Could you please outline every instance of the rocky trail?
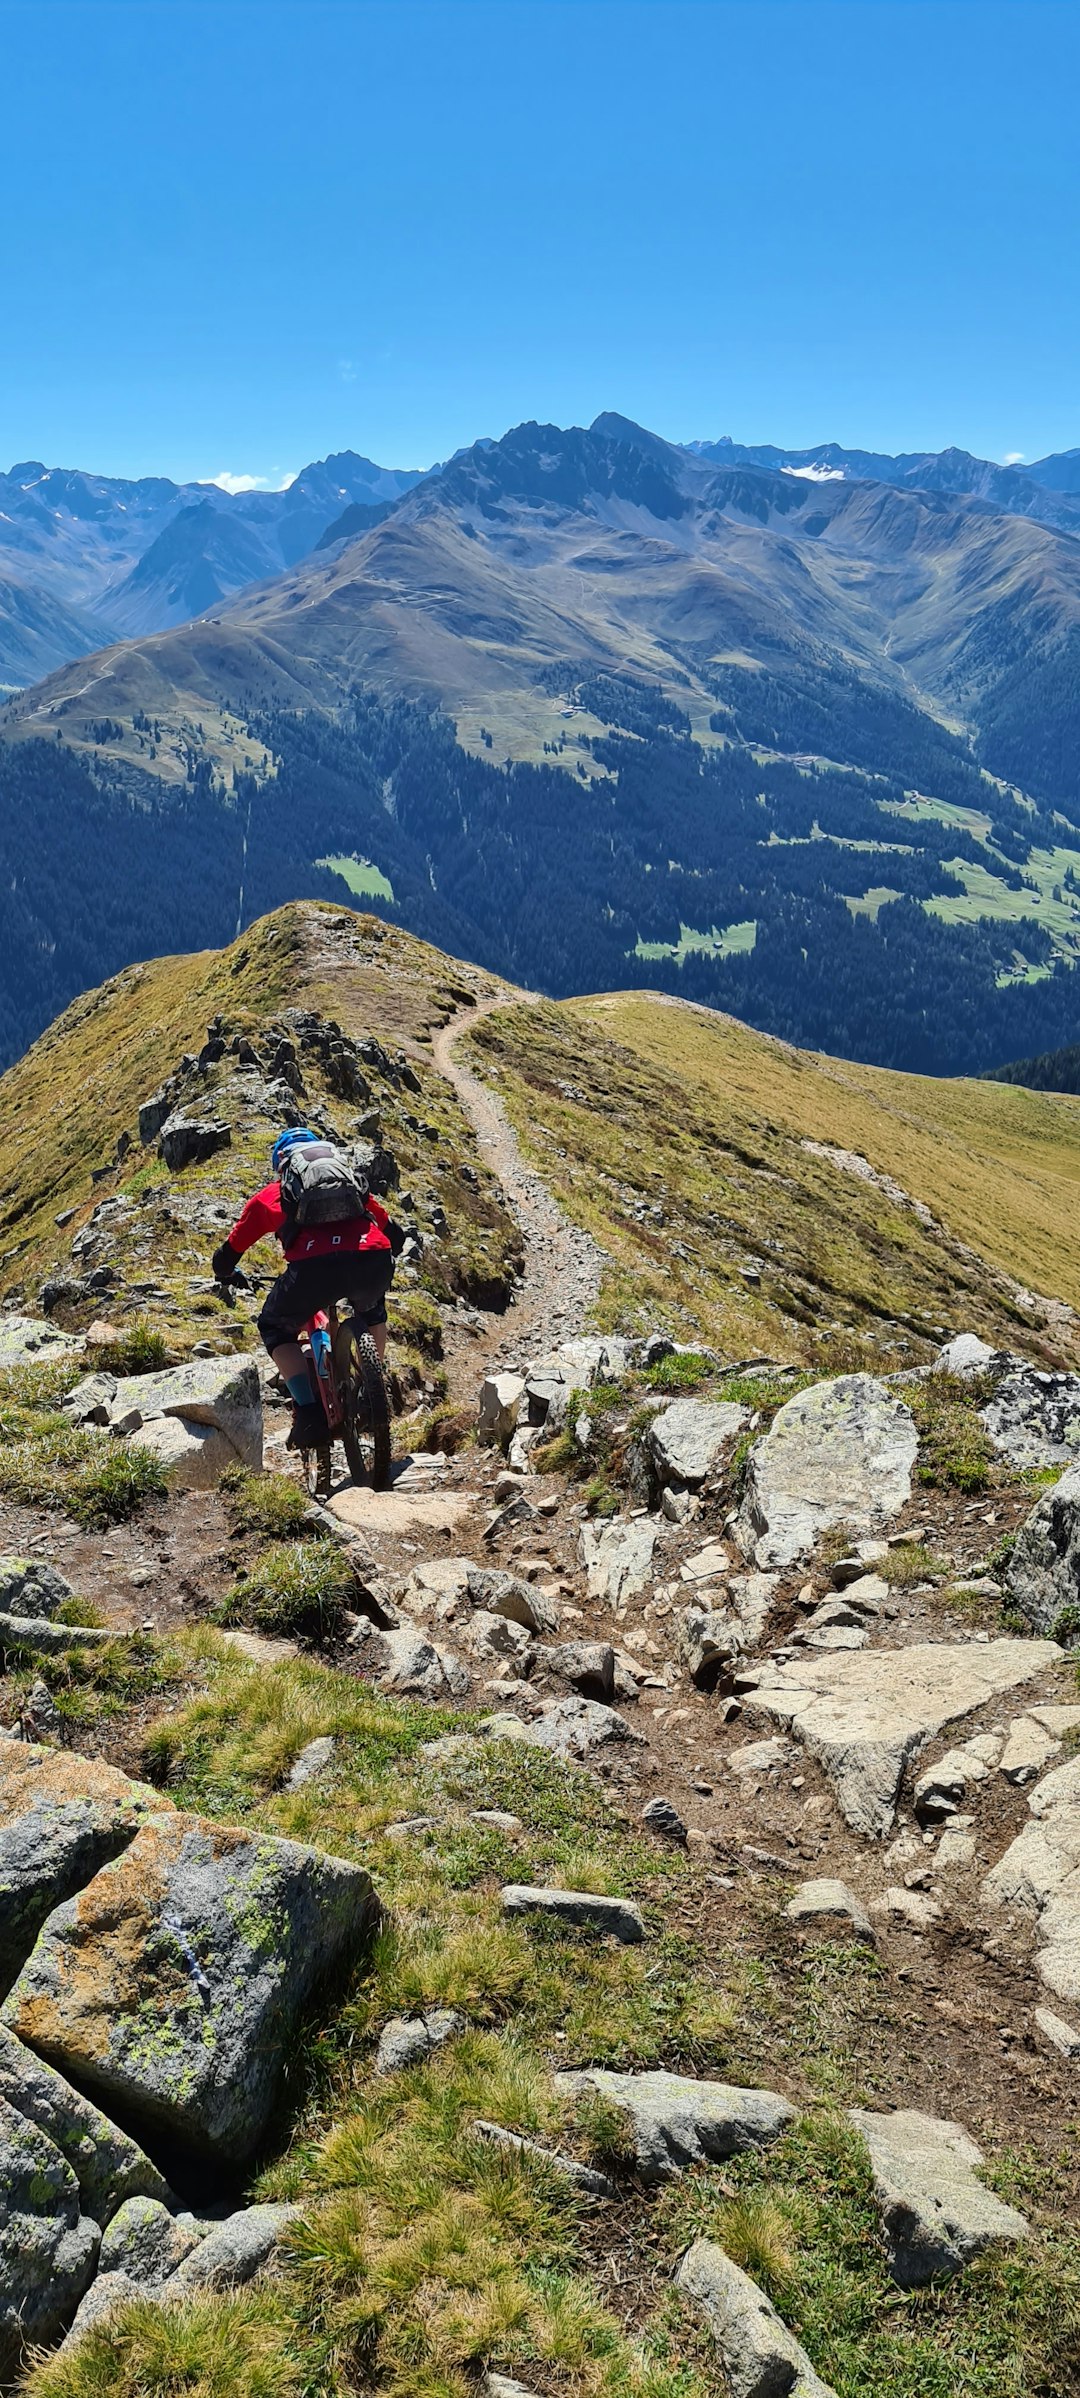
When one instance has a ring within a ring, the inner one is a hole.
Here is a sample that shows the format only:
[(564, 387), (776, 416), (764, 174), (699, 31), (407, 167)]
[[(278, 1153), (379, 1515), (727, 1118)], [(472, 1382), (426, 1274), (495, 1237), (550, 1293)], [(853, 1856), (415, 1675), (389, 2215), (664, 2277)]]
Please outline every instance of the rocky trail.
[[(404, 2110), (468, 2065), (481, 2098), (450, 2137), (450, 2177), (504, 2169), (571, 2198), (595, 2286), (639, 2378), (600, 2383), (540, 2338), (495, 2327), (444, 2385), (494, 2398), (560, 2398), (617, 2388), (655, 2398), (726, 2388), (734, 2397), (903, 2398), (1031, 2397), (1080, 2385), (1080, 2311), (1061, 2239), (1077, 2219), (1080, 2173), (1067, 2137), (1080, 2085), (1080, 1526), (1080, 1381), (962, 1337), (916, 1376), (779, 1376), (649, 1338), (589, 1331), (604, 1260), (525, 1162), (499, 1100), (454, 1054), (476, 1006), (451, 1018), (431, 1048), (523, 1233), (525, 1270), (513, 1309), (454, 1322), (455, 1376), (474, 1413), (476, 1442), (400, 1457), (389, 1493), (337, 1481), (327, 1509), (307, 1508), (283, 1445), (288, 1413), (254, 1354), (212, 1355), (131, 1376), (74, 1372), (62, 1411), (156, 1457), (167, 1488), (128, 1520), (98, 1532), (25, 1495), (0, 1499), (0, 2378), (17, 2370), (23, 2343), (62, 2344), (41, 2398), (78, 2398), (62, 2373), (132, 2300), (257, 2287), (284, 2294), (325, 2190), (342, 2191), (336, 2111), (322, 2131), (323, 2182), (304, 2183), (301, 2157), (254, 2203), (254, 2167), (289, 2150), (289, 2059), (330, 1973), (353, 1975), (350, 2104)], [(786, 2239), (811, 2246), (805, 2162), (815, 2139), (839, 2142), (862, 2191), (877, 2325), (848, 2347), (784, 2257)], [(1058, 2322), (1026, 2363), (988, 2277), (998, 2261), (1061, 2288)], [(318, 1573), (323, 1617), (270, 1621), (266, 1529), (273, 1520), (297, 1570)], [(450, 1946), (481, 1929), (486, 1960), (424, 1974), (435, 1923), (465, 1892)], [(535, 2006), (533, 2083), (476, 2062), (478, 2040), (520, 2039)], [(416, 1946), (398, 1982), (368, 1965), (380, 1908)], [(665, 2309), (680, 2381), (639, 2363), (652, 2317)], [(406, 1742), (380, 1781), (356, 1762), (374, 1706), (382, 1739)], [(896, 2330), (901, 2293), (939, 2308), (941, 2372), (913, 2314)], [(44, 1328), (8, 1314), (7, 1357), (41, 1357)], [(529, 1961), (513, 2002), (494, 1992), (511, 1955)], [(987, 2348), (977, 2374), (964, 2363), (975, 2320)], [(560, 1997), (538, 2002), (561, 1957)]]
[(455, 1055), (455, 1045), (463, 1033), (503, 1006), (527, 1003), (528, 994), (515, 994), (513, 999), (492, 998), (463, 1011), (435, 1035), (432, 1046), (433, 1061), (452, 1086), (474, 1130), (479, 1151), (505, 1194), (525, 1241), (525, 1266), (511, 1334), (496, 1334), (490, 1352), (491, 1361), (530, 1348), (553, 1346), (582, 1332), (599, 1291), (604, 1259), (596, 1241), (567, 1218), (539, 1173), (527, 1165), (503, 1105), (491, 1088)]

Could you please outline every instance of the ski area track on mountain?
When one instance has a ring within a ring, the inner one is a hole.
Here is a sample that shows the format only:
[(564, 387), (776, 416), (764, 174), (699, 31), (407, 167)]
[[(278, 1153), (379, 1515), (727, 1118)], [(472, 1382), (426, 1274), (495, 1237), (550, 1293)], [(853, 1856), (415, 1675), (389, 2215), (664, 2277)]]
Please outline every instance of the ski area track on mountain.
[(475, 1072), (455, 1058), (455, 1045), (462, 1034), (502, 1007), (522, 1004), (522, 993), (496, 998), (459, 1012), (433, 1039), (433, 1061), (451, 1085), (473, 1127), (483, 1160), (498, 1180), (523, 1235), (526, 1256), (523, 1283), (507, 1339), (498, 1345), (518, 1359), (532, 1350), (548, 1350), (583, 1331), (588, 1312), (598, 1295), (605, 1256), (591, 1235), (570, 1221), (540, 1174), (526, 1162), (501, 1101)]

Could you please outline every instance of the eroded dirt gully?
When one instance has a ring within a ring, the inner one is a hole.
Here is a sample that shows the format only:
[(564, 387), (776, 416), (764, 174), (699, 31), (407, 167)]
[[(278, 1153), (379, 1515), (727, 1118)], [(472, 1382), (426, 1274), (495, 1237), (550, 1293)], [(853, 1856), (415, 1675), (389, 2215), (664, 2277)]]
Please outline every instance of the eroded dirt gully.
[(526, 1269), (513, 1313), (503, 1332), (493, 1332), (489, 1363), (535, 1350), (550, 1349), (583, 1331), (588, 1312), (598, 1294), (604, 1265), (603, 1252), (592, 1237), (567, 1217), (541, 1176), (525, 1162), (516, 1136), (498, 1096), (455, 1054), (458, 1040), (483, 1019), (508, 1006), (535, 1003), (534, 993), (486, 999), (454, 1016), (432, 1039), (433, 1064), (450, 1084), (473, 1127), (484, 1162), (496, 1178), (523, 1233)]

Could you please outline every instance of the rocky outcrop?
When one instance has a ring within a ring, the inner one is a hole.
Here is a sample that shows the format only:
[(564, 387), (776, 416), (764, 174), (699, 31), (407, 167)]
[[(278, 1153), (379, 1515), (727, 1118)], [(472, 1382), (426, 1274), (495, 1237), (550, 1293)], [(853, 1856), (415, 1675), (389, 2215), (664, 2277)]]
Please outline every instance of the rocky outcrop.
[(979, 1413), (998, 1454), (1016, 1469), (1056, 1467), (1068, 1468), (1080, 1458), (1080, 1376), (1065, 1372), (1048, 1372), (1016, 1359), (999, 1378), (993, 1397)]
[(52, 1909), (75, 1893), (130, 1844), (147, 1821), (164, 1810), (173, 1812), (162, 1795), (101, 1761), (29, 1743), (0, 1740), (0, 1989), (8, 1986), (23, 1963)]
[(733, 1402), (687, 1398), (676, 1400), (654, 1419), (645, 1436), (645, 1449), (659, 1488), (673, 1486), (697, 1489), (721, 1469), (750, 1422), (750, 1409)]
[(792, 1730), (832, 1779), (843, 1814), (855, 1830), (876, 1838), (891, 1826), (905, 1769), (935, 1733), (1032, 1678), (1061, 1657), (1061, 1650), (1050, 1641), (1004, 1639), (980, 1645), (915, 1644), (895, 1650), (818, 1655), (764, 1670), (746, 1702), (749, 1711)]
[(369, 1878), (361, 1868), (297, 1844), (172, 1813), (147, 1820), (121, 1855), (90, 1879), (80, 1896), (54, 1908), (3, 2007), (3, 2019), (21, 2040), (150, 2135), (163, 2134), (191, 2151), (236, 2162), (252, 2153), (275, 2100), (288, 2043), (303, 2005), (318, 1980), (361, 1950), (377, 1914)]
[(862, 1533), (873, 1533), (889, 1522), (908, 1500), (917, 1450), (916, 1428), (909, 1409), (882, 1383), (862, 1373), (817, 1384), (791, 1398), (778, 1412), (769, 1431), (751, 1452), (737, 1535), (745, 1555), (761, 1569), (785, 1568), (809, 1555), (822, 1532), (840, 1523)]
[(249, 1356), (195, 1358), (162, 1372), (116, 1378), (100, 1371), (82, 1380), (63, 1404), (76, 1423), (96, 1423), (137, 1439), (157, 1456), (172, 1484), (179, 1488), (213, 1487), (224, 1469), (239, 1462), (258, 1472), (263, 1465), (263, 1422), (261, 1390), (257, 1362)]
[(0, 1557), (0, 1612), (15, 1618), (53, 1619), (61, 1603), (73, 1596), (72, 1586), (56, 1568), (43, 1559), (30, 1559), (12, 1555)]
[(1011, 1601), (1034, 1630), (1048, 1633), (1066, 1610), (1080, 1610), (1080, 1465), (1075, 1465), (1041, 1495), (1017, 1535), (1005, 1572)]
[(76, 2177), (57, 2147), (38, 2126), (0, 2097), (0, 2378), (7, 2380), (15, 2372), (25, 2343), (47, 2341), (63, 2327), (92, 2278), (100, 2244), (100, 2226), (82, 2213)]
[(637, 1519), (617, 1519), (597, 1524), (588, 1521), (581, 1526), (580, 1543), (581, 1559), (586, 1571), (589, 1595), (617, 1610), (630, 1597), (641, 1593), (649, 1584), (658, 1533), (657, 1526), (642, 1517)]
[(1080, 2004), (1080, 1757), (1055, 1767), (1029, 1791), (1028, 1801), (1031, 1817), (982, 1884), (984, 1897), (992, 1906), (1014, 1908), (1036, 1921), (1038, 1944), (1035, 1967), (1044, 1985), (1061, 1999)]
[(1031, 2230), (1025, 2218), (998, 2198), (976, 2174), (985, 2161), (982, 2151), (960, 2125), (908, 2109), (884, 2115), (853, 2108), (849, 2117), (866, 2142), (882, 2217), (890, 2272), (900, 2288), (911, 2289), (962, 2269), (989, 2245), (1026, 2238)]
[(598, 2069), (558, 2074), (556, 2085), (575, 2097), (592, 2091), (625, 2113), (632, 2131), (638, 2172), (645, 2183), (656, 2186), (696, 2163), (721, 2161), (740, 2152), (770, 2145), (794, 2119), (795, 2110), (787, 2100), (772, 2092), (695, 2079), (664, 2072), (624, 2073)]
[(444, 1701), (467, 1694), (472, 1683), (468, 1669), (452, 1650), (437, 1645), (419, 1626), (404, 1620), (391, 1629), (383, 1629), (367, 1618), (361, 1618), (350, 1637), (350, 1646), (365, 1669), (369, 1670), (381, 1689), (394, 1694)]
[(129, 2200), (162, 2202), (169, 2196), (164, 2178), (137, 2144), (59, 2074), (0, 2024), (0, 2097), (44, 2133), (64, 2157), (76, 2179), (83, 2212), (103, 2228)]
[(717, 2243), (699, 2237), (683, 2259), (676, 2276), (677, 2286), (704, 2316), (720, 2354), (730, 2398), (834, 2398), (834, 2393), (816, 2374), (807, 2355), (758, 2286), (727, 2255)]
[(197, 2245), (202, 2232), (177, 2220), (175, 2214), (160, 2201), (147, 2197), (131, 2197), (118, 2209), (103, 2236), (99, 2260), (100, 2274), (124, 2273), (136, 2284), (153, 2286), (165, 2282)]

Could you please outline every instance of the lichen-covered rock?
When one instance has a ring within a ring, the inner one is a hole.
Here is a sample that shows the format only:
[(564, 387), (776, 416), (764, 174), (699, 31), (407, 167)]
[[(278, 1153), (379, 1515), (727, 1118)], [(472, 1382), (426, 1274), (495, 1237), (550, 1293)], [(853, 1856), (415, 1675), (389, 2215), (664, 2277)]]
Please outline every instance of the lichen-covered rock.
[(918, 1442), (910, 1410), (884, 1384), (863, 1373), (816, 1384), (787, 1401), (750, 1454), (745, 1494), (739, 1517), (738, 1538), (746, 1556), (761, 1569), (786, 1568), (809, 1555), (821, 1534), (833, 1525), (845, 1524), (862, 1533), (877, 1532), (909, 1500)]
[(883, 2116), (859, 2108), (850, 2110), (850, 2119), (867, 2142), (878, 2202), (881, 2207), (890, 2272), (900, 2288), (916, 2288), (939, 2276), (958, 2272), (990, 2244), (1015, 2241), (1029, 2235), (1027, 2219), (1003, 2202), (977, 2177), (976, 2169), (985, 2163), (982, 2151), (960, 2125), (907, 2109)]
[(173, 2273), (165, 2287), (170, 2297), (202, 2288), (220, 2289), (239, 2286), (251, 2280), (270, 2263), (284, 2231), (302, 2210), (293, 2203), (264, 2203), (241, 2209), (208, 2231)]
[(166, 2181), (137, 2144), (59, 2074), (0, 2024), (0, 2096), (41, 2130), (61, 2152), (76, 2177), (84, 2213), (104, 2228), (123, 2201), (136, 2196), (164, 2201), (168, 2194)]
[(1017, 1535), (1005, 1572), (1010, 1599), (1029, 1625), (1037, 1632), (1050, 1632), (1064, 1610), (1080, 1606), (1080, 1465), (1073, 1465), (1053, 1487), (1044, 1490)]
[(652, 1421), (646, 1436), (646, 1447), (660, 1486), (674, 1484), (698, 1488), (721, 1467), (750, 1421), (750, 1410), (734, 1402), (688, 1398), (677, 1399)]
[(45, 1560), (6, 1555), (0, 1558), (0, 1611), (12, 1617), (53, 1618), (62, 1602), (73, 1596), (72, 1587), (58, 1570)]
[(1000, 1376), (992, 1400), (979, 1412), (997, 1452), (1018, 1469), (1073, 1466), (1080, 1455), (1080, 1375), (1039, 1369), (1018, 1359)]
[(31, 1743), (0, 1741), (0, 1989), (6, 1988), (31, 1950), (43, 1923), (54, 1907), (88, 1883), (100, 1868), (128, 1845), (151, 1816), (171, 1809), (161, 1794), (135, 1782), (103, 1761)]
[(131, 2197), (120, 2206), (103, 2235), (99, 2263), (101, 2273), (122, 2272), (138, 2285), (158, 2285), (167, 2280), (199, 2242), (200, 2234), (192, 2227), (181, 2223), (164, 2203), (149, 2197)]
[(220, 1428), (159, 1416), (149, 1422), (127, 1427), (134, 1442), (154, 1455), (172, 1491), (216, 1489), (223, 1472), (237, 1464), (237, 1453)]
[(17, 2036), (127, 2119), (207, 2155), (242, 2161), (256, 2145), (272, 2110), (286, 2051), (302, 2006), (318, 1980), (361, 1952), (377, 1912), (369, 1878), (362, 1868), (295, 1843), (174, 1813), (147, 1821), (127, 1850), (97, 1874), (79, 1896), (54, 1909), (3, 2008), (3, 2018)]
[(573, 2096), (593, 2091), (625, 2112), (632, 2126), (639, 2174), (651, 2186), (671, 2178), (691, 2164), (723, 2160), (742, 2151), (771, 2144), (794, 2119), (795, 2110), (786, 2099), (768, 2090), (750, 2089), (663, 2072), (623, 2073), (599, 2068), (557, 2075), (557, 2084)]
[(731, 2398), (834, 2398), (834, 2392), (819, 2379), (807, 2355), (759, 2287), (716, 2243), (699, 2237), (683, 2259), (676, 2276), (677, 2287), (700, 2309), (716, 2342)]
[(15, 2372), (24, 2344), (46, 2340), (59, 2331), (76, 2307), (93, 2274), (100, 2242), (99, 2226), (81, 2213), (76, 2178), (57, 2148), (39, 2128), (0, 2097), (0, 2378), (5, 2380)]

